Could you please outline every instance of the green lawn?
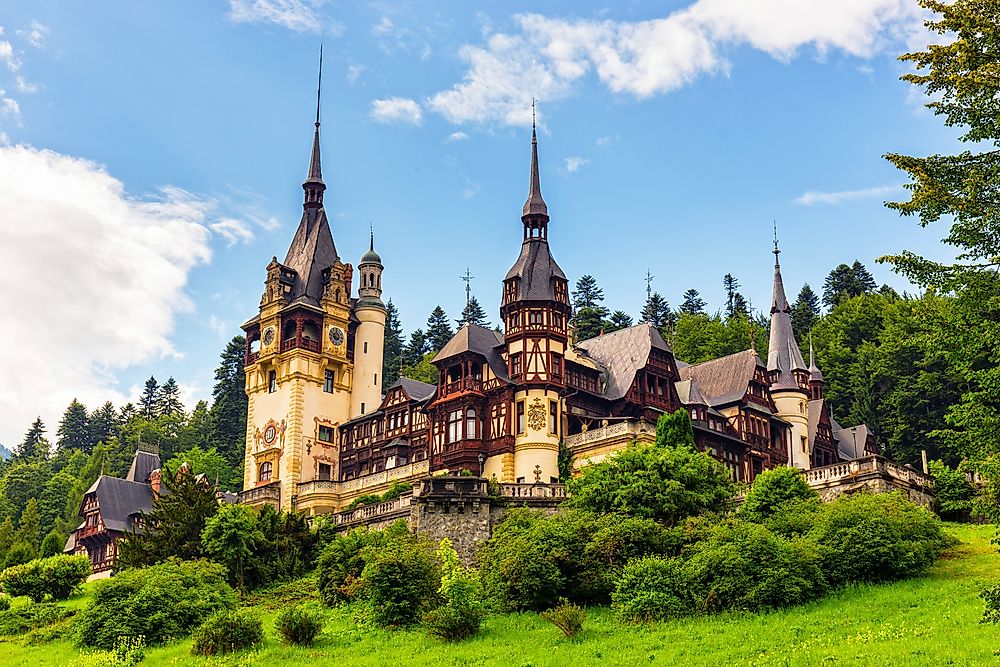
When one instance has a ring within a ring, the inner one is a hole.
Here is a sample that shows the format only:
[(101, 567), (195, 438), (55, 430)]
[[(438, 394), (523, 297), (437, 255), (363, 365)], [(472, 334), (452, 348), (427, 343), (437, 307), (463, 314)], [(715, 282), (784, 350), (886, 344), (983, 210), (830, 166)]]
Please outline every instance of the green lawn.
[[(994, 527), (949, 526), (963, 542), (936, 564), (928, 576), (891, 585), (859, 587), (845, 590), (808, 605), (770, 614), (713, 616), (642, 627), (619, 626), (607, 609), (591, 609), (584, 634), (576, 639), (564, 639), (556, 629), (533, 614), (501, 615), (488, 618), (479, 637), (454, 645), (441, 643), (420, 630), (386, 632), (357, 628), (348, 611), (332, 610), (323, 638), (311, 650), (282, 647), (272, 632), (273, 612), (263, 612), (268, 633), (263, 648), (233, 657), (206, 659), (191, 657), (189, 640), (149, 650), (144, 665), (294, 665), (341, 664), (353, 667), (395, 665), (460, 666), (471, 665), (556, 666), (589, 664), (633, 666), (643, 664), (670, 665), (1000, 665), (1000, 627), (978, 624), (984, 606), (977, 593), (983, 584), (1000, 580), (1000, 556), (990, 542)], [(22, 646), (18, 640), (0, 644), (0, 666), (64, 665), (80, 654), (78, 649), (62, 640), (35, 647)], [(85, 601), (82, 595), (70, 603), (77, 605)]]

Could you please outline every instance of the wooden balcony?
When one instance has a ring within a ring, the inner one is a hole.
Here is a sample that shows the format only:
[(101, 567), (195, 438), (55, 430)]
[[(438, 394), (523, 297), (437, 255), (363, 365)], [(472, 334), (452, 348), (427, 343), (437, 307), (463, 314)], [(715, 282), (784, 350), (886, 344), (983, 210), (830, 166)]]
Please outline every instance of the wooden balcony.
[(99, 534), (105, 532), (105, 527), (103, 524), (99, 523), (94, 525), (87, 525), (77, 530), (76, 534), (77, 536), (77, 540), (82, 540)]
[(296, 339), (298, 338), (292, 338), (281, 341), (281, 352), (285, 352), (294, 349), (303, 349), (318, 353), (321, 351), (321, 346), (320, 342), (312, 340), (308, 338)]
[(252, 352), (247, 355), (245, 365), (249, 366), (250, 365), (255, 363), (259, 359), (260, 353), (259, 351), (255, 352)]

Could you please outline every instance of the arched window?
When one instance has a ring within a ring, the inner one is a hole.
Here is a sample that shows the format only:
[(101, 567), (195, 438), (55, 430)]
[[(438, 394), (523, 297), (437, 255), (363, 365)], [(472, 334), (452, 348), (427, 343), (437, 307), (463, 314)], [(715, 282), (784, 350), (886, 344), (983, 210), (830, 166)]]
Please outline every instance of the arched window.
[(476, 437), (476, 412), (473, 408), (469, 408), (466, 412), (465, 437), (468, 439), (472, 439)]
[(263, 482), (270, 481), (272, 476), (272, 462), (262, 462), (259, 467), (258, 481)]

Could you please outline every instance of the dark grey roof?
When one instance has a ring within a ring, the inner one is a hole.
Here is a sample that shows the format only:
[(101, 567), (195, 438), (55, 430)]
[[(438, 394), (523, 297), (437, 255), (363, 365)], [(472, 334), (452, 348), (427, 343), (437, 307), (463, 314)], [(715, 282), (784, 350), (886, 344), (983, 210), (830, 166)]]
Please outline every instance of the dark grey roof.
[(472, 352), (485, 357), (491, 369), (496, 376), (505, 381), (509, 381), (506, 364), (497, 348), (504, 343), (502, 336), (494, 330), (470, 323), (463, 326), (448, 342), (432, 360), (433, 364), (466, 352)]
[(825, 402), (823, 399), (815, 399), (808, 402), (808, 438), (810, 443), (814, 443)]
[(517, 299), (523, 301), (550, 301), (555, 300), (553, 278), (567, 279), (565, 275), (552, 256), (546, 239), (538, 237), (530, 237), (524, 240), (519, 257), (505, 276), (505, 281), (515, 277), (520, 278)]
[(815, 358), (811, 334), (810, 334), (809, 357), (809, 363), (810, 381), (823, 381), (823, 376), (821, 371), (815, 362)]
[(799, 387), (791, 371), (796, 370), (807, 370), (793, 332), (790, 316), (790, 307), (786, 298), (776, 248), (775, 253), (774, 280), (767, 368), (769, 372), (778, 371), (778, 377), (771, 387), (777, 389), (789, 389)]
[(749, 349), (723, 357), (692, 365), (678, 364), (681, 380), (694, 380), (709, 406), (717, 406), (742, 400), (758, 366), (764, 366), (755, 350)]
[(669, 352), (669, 348), (656, 328), (647, 322), (576, 343), (577, 347), (585, 351), (587, 355), (607, 369), (607, 385), (604, 395), (611, 400), (617, 400), (625, 396), (631, 386), (638, 370), (646, 366), (652, 347)]
[(132, 526), (130, 517), (141, 512), (149, 512), (152, 507), (153, 492), (149, 484), (101, 475), (86, 493), (96, 493), (100, 510), (101, 517), (107, 529), (126, 533)]
[(389, 389), (401, 387), (407, 396), (414, 401), (422, 401), (434, 395), (437, 389), (437, 385), (423, 382), (405, 377), (400, 377)]
[(531, 154), (531, 159), (529, 193), (522, 210), (522, 217), (532, 215), (539, 215), (548, 217), (547, 206), (541, 195), (538, 165), (537, 148), (537, 139), (534, 126), (532, 131)]
[(708, 402), (703, 395), (694, 379), (688, 379), (675, 382), (675, 388), (678, 394), (679, 400), (683, 405), (701, 405), (708, 406)]
[(147, 483), (151, 472), (161, 467), (160, 458), (158, 454), (137, 450), (125, 479), (129, 481)]
[(833, 428), (833, 436), (836, 441), (839, 455), (842, 460), (850, 460), (866, 456), (865, 445), (867, 439), (870, 434), (870, 430), (866, 424), (861, 424), (854, 427), (841, 427), (831, 416), (831, 421)]
[(318, 305), (323, 291), (323, 271), (331, 266), (339, 259), (326, 214), (323, 208), (306, 207), (284, 262), (285, 266), (294, 270), (297, 276), (289, 297), (291, 301), (301, 300), (314, 305)]

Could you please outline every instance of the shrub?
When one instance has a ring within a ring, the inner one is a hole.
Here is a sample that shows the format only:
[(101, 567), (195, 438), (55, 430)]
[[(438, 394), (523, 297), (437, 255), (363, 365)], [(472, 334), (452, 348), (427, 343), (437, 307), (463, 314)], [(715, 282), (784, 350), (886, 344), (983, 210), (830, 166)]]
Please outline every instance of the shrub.
[(191, 653), (195, 655), (208, 656), (229, 653), (259, 645), (263, 640), (263, 627), (260, 618), (251, 611), (240, 609), (230, 610), (226, 609), (213, 613), (194, 631)]
[(765, 471), (756, 477), (742, 504), (739, 509), (738, 514), (747, 521), (761, 522), (773, 515), (777, 510), (787, 504), (812, 499), (818, 499), (818, 494), (807, 484), (803, 475), (798, 469), (783, 466)]
[(612, 608), (621, 621), (631, 623), (643, 623), (668, 619), (689, 614), (695, 610), (688, 593), (681, 560), (676, 558), (646, 557), (632, 561), (626, 566), (617, 582), (612, 598)]
[(951, 542), (943, 531), (940, 521), (929, 511), (915, 505), (898, 492), (886, 494), (859, 494), (842, 497), (824, 506), (807, 538), (818, 545), (824, 572), (832, 586), (853, 582), (878, 582), (895, 580), (924, 573)]
[(322, 614), (303, 605), (288, 608), (277, 616), (275, 620), (275, 629), (284, 642), (288, 644), (307, 646), (311, 645), (322, 630), (324, 623)]
[(825, 589), (825, 581), (819, 565), (821, 559), (814, 546), (802, 540), (788, 540), (774, 534), (762, 525), (732, 520), (716, 527), (708, 539), (693, 546), (684, 567), (684, 579), (699, 609), (708, 612), (726, 609), (755, 611), (798, 604), (821, 594)]
[(69, 663), (67, 667), (133, 667), (143, 661), (145, 657), (145, 642), (143, 637), (121, 637), (112, 651), (97, 651), (83, 654)]
[(408, 534), (377, 546), (373, 544), (365, 548), (362, 553), (365, 564), (357, 583), (356, 596), (366, 603), (366, 619), (378, 627), (400, 627), (415, 624), (435, 600), (435, 594), (440, 584), (440, 576), (429, 547), (427, 543)]
[(6, 611), (11, 608), (10, 596), (4, 595), (0, 597), (0, 612)]
[(954, 519), (967, 519), (972, 508), (975, 489), (966, 477), (962, 469), (954, 469), (939, 461), (930, 461), (928, 467), (935, 481), (934, 488), (934, 494), (938, 512), (944, 517)]
[(367, 547), (376, 548), (396, 539), (406, 539), (410, 534), (405, 522), (399, 521), (382, 531), (370, 531), (363, 528), (355, 529), (344, 535), (335, 535), (331, 537), (321, 553), (317, 567), (318, 588), (323, 601), (330, 606), (353, 599), (357, 592), (357, 583), (366, 564)]
[(817, 497), (807, 499), (787, 502), (777, 507), (771, 515), (762, 521), (763, 525), (776, 534), (786, 538), (799, 537), (806, 535), (812, 528), (817, 518), (824, 510), (824, 503)]
[(56, 600), (66, 599), (82, 584), (91, 573), (90, 561), (84, 556), (59, 555), (48, 558), (33, 560), (27, 563), (9, 568), (0, 573), (0, 583), (7, 594), (13, 597), (24, 595), (36, 602), (41, 602), (47, 595)]
[(441, 566), (441, 583), (438, 593), (445, 601), (443, 605), (425, 614), (424, 621), (432, 635), (448, 641), (457, 641), (473, 636), (478, 633), (486, 613), (486, 607), (481, 585), (474, 571), (464, 568), (459, 561), (457, 553), (452, 546), (450, 540), (444, 538), (436, 553)]
[(985, 603), (985, 608), (983, 616), (979, 623), (996, 623), (1000, 622), (1000, 584), (983, 589), (980, 593), (980, 597), (984, 599)]
[(22, 635), (36, 629), (49, 626), (71, 616), (73, 612), (55, 603), (50, 602), (46, 603), (31, 603), (10, 608), (0, 613), (0, 636), (15, 636)]
[(222, 566), (208, 561), (183, 561), (171, 559), (155, 566), (124, 571), (99, 585), (91, 602), (77, 620), (77, 641), (80, 645), (111, 650), (121, 636), (144, 636), (148, 645), (156, 645), (188, 634), (214, 612), (235, 607), (236, 594), (225, 581), (226, 571)]
[(582, 631), (586, 618), (586, 613), (585, 609), (569, 602), (568, 600), (562, 599), (559, 605), (540, 614), (542, 618), (550, 622), (562, 631), (565, 636), (570, 637), (575, 636)]
[(29, 544), (25, 542), (15, 542), (8, 550), (4, 559), (3, 568), (8, 568), (26, 563), (36, 558), (37, 554), (36, 550)]

